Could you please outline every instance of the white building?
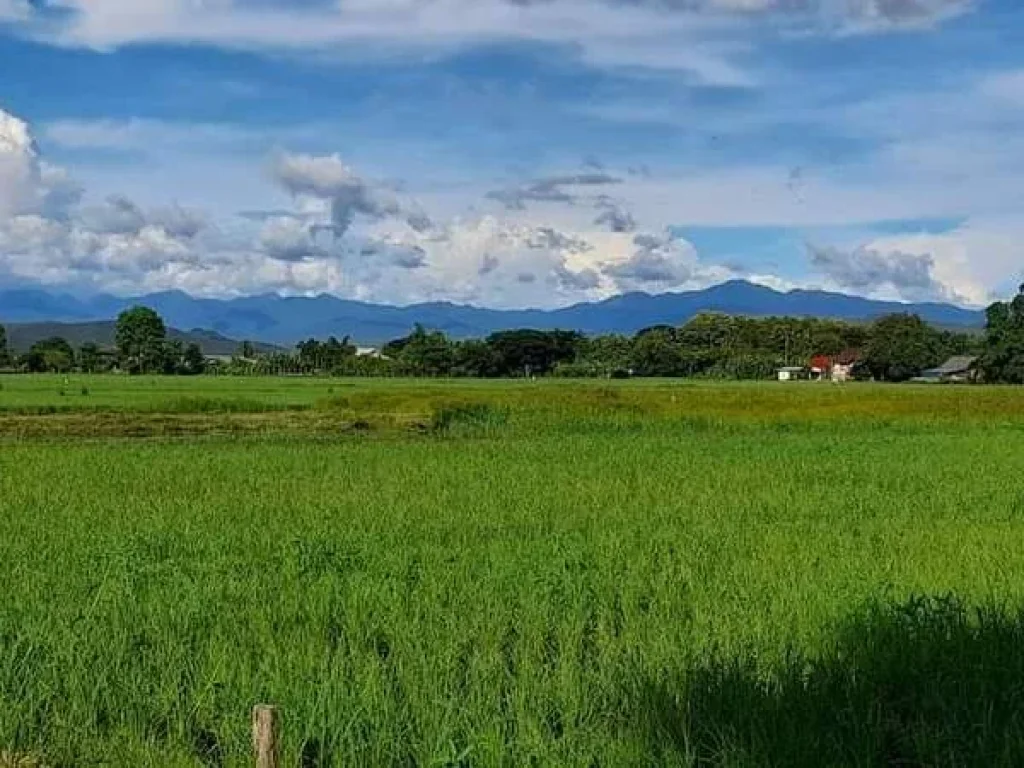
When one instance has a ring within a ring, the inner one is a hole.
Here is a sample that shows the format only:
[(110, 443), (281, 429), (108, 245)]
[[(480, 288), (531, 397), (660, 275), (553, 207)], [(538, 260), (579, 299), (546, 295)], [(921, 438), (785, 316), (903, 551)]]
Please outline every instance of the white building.
[(778, 380), (786, 382), (799, 380), (803, 377), (805, 370), (803, 367), (795, 366), (788, 366), (778, 369), (777, 375)]

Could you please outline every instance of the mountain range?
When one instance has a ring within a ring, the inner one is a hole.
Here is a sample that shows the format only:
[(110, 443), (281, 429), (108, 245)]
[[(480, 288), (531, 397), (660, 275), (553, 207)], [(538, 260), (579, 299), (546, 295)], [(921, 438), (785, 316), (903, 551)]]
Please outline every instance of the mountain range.
[(802, 316), (864, 321), (892, 312), (914, 312), (933, 324), (953, 328), (978, 328), (984, 324), (984, 312), (947, 304), (883, 302), (844, 294), (809, 290), (781, 292), (737, 279), (699, 291), (657, 294), (629, 293), (552, 310), (499, 310), (441, 302), (394, 306), (348, 300), (324, 294), (313, 297), (284, 297), (272, 294), (230, 299), (203, 299), (176, 291), (126, 298), (103, 294), (85, 298), (38, 289), (0, 290), (0, 323), (82, 323), (112, 320), (126, 307), (138, 304), (154, 308), (171, 327), (206, 329), (230, 341), (243, 339), (288, 345), (305, 338), (349, 335), (359, 344), (378, 344), (407, 334), (416, 322), (458, 338), (482, 337), (496, 331), (522, 327), (577, 330), (590, 334), (628, 333), (659, 324), (681, 324), (704, 310), (754, 316)]

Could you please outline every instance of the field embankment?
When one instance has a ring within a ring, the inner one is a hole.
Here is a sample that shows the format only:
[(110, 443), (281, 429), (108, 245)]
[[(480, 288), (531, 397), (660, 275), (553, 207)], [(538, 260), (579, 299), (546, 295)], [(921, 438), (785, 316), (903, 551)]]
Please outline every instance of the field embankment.
[(852, 426), (939, 423), (1006, 424), (1024, 423), (1024, 388), (863, 385), (686, 382), (677, 380), (609, 381), (511, 381), (379, 379), (118, 377), (109, 376), (0, 376), (0, 437), (118, 437), (280, 434), (327, 436), (383, 431), (426, 432), (448, 413), (488, 410), (505, 425), (530, 429), (590, 421), (682, 424), (719, 426), (843, 424)]

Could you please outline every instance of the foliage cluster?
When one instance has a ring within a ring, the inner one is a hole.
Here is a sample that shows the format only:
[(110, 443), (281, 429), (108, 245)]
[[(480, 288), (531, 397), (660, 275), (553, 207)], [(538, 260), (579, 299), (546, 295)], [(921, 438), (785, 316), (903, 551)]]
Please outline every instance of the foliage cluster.
[[(679, 326), (660, 326), (644, 329), (632, 337), (611, 334), (588, 337), (575, 331), (518, 329), (497, 332), (484, 339), (456, 340), (418, 324), (409, 335), (389, 342), (380, 349), (361, 352), (348, 337), (304, 340), (293, 351), (259, 352), (247, 341), (230, 361), (208, 361), (196, 343), (185, 348), (178, 342), (168, 340), (163, 320), (151, 309), (136, 306), (117, 318), (116, 350), (106, 351), (88, 344), (76, 352), (63, 338), (42, 340), (15, 363), (23, 370), (33, 372), (103, 372), (114, 368), (129, 373), (199, 374), (209, 370), (234, 375), (301, 375), (507, 378), (551, 375), (570, 378), (686, 377), (725, 379), (763, 379), (772, 377), (779, 366), (807, 366), (813, 358), (833, 359), (841, 355), (858, 360), (857, 375), (884, 381), (904, 381), (956, 354), (974, 354), (986, 350), (985, 365), (990, 381), (1024, 382), (1024, 306), (1020, 300), (990, 309), (988, 337), (936, 329), (914, 315), (894, 314), (863, 324), (821, 319), (781, 317), (757, 318), (704, 313)], [(0, 362), (3, 366), (5, 345), (0, 344)]]

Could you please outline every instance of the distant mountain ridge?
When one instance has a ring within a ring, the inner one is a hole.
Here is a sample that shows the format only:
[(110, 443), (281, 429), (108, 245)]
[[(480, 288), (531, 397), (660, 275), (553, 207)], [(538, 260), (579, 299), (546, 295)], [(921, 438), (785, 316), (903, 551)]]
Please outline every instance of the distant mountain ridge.
[(590, 334), (631, 333), (656, 324), (682, 324), (703, 310), (755, 316), (786, 315), (865, 321), (892, 312), (914, 312), (935, 325), (963, 328), (982, 327), (985, 313), (948, 304), (884, 302), (844, 294), (806, 290), (783, 292), (744, 281), (731, 281), (699, 291), (660, 294), (630, 293), (553, 310), (499, 310), (441, 302), (424, 303), (401, 307), (341, 299), (327, 294), (314, 297), (283, 297), (271, 294), (231, 299), (202, 299), (177, 291), (127, 298), (101, 295), (85, 299), (38, 289), (0, 290), (0, 324), (52, 322), (77, 323), (110, 320), (127, 307), (140, 303), (159, 312), (170, 326), (178, 328), (206, 328), (228, 338), (257, 340), (277, 344), (293, 344), (304, 338), (349, 335), (361, 344), (377, 344), (407, 334), (416, 322), (458, 338), (482, 337), (496, 331), (522, 327), (577, 330)]

